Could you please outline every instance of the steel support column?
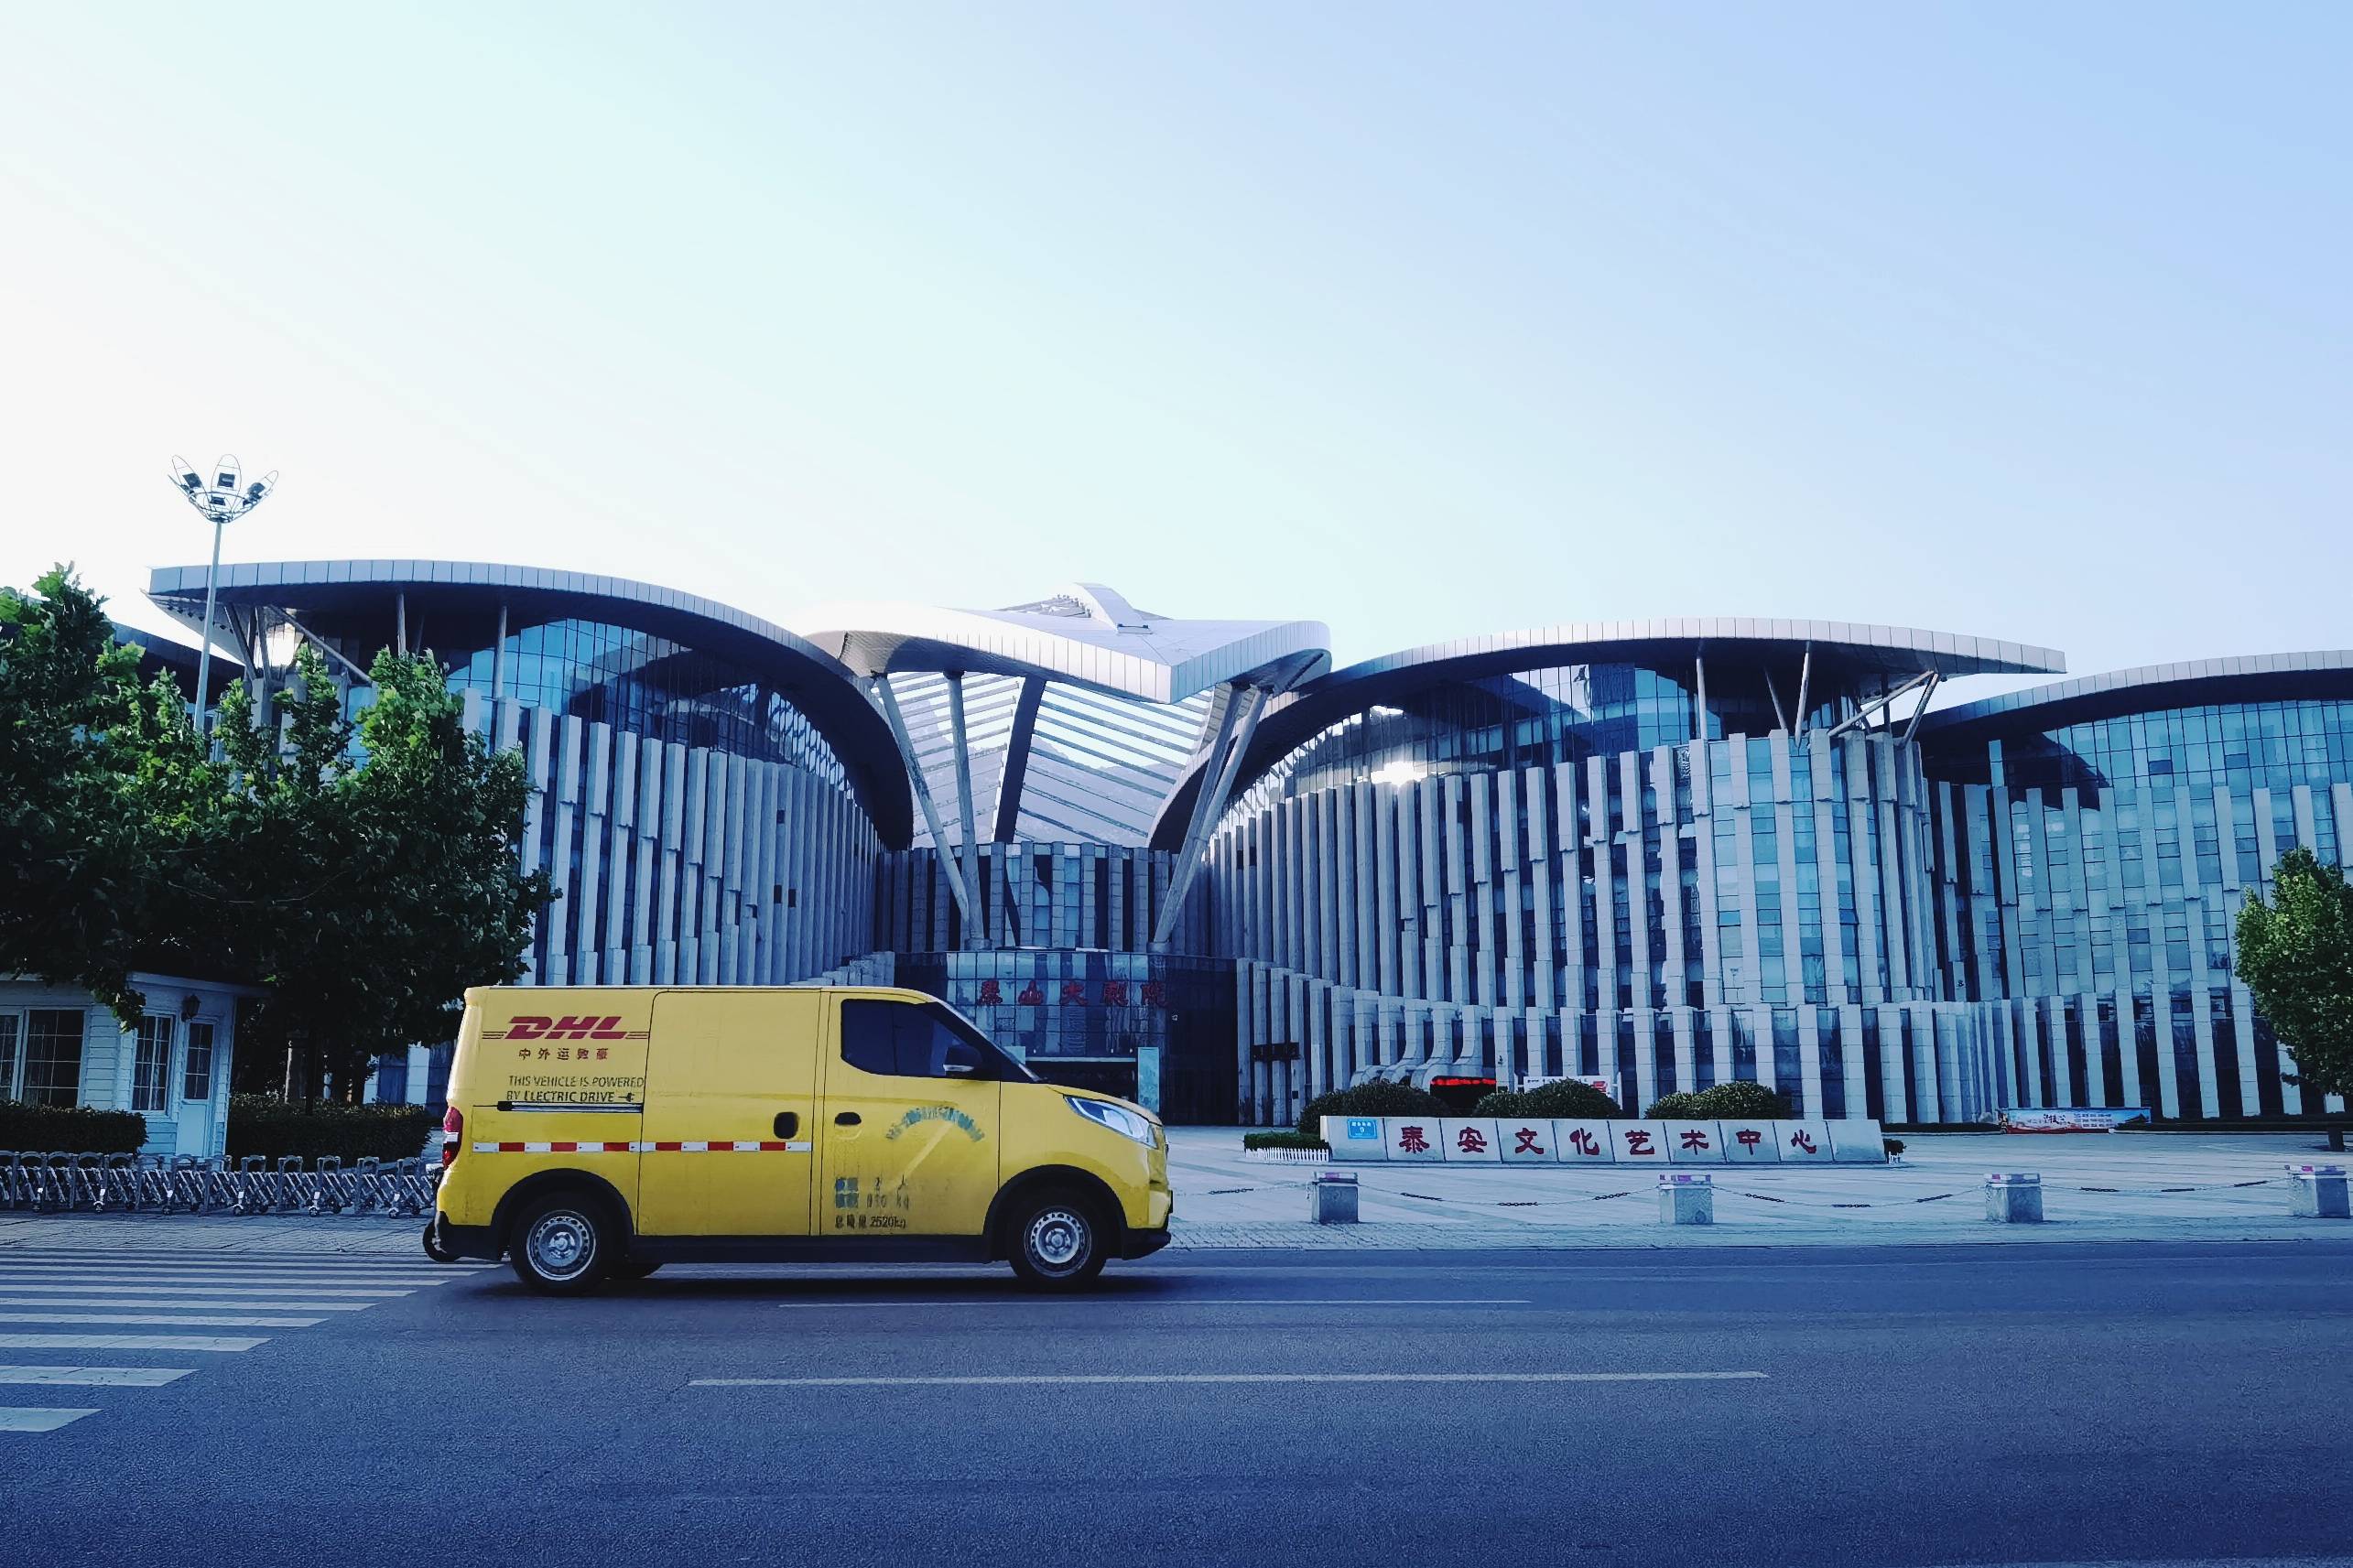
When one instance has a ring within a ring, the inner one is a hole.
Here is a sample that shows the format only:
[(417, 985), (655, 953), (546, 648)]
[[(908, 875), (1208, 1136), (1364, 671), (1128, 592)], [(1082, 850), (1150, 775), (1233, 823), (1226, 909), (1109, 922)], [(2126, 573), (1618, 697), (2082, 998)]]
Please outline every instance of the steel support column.
[(924, 820), (932, 837), (939, 867), (967, 925), (973, 921), (970, 894), (963, 881), (959, 865), (946, 844), (943, 826), (923, 771), (915, 752), (899, 705), (886, 676), (870, 677), (867, 687), (884, 716), (900, 753)]
[[(954, 763), (954, 773), (960, 832), (960, 854), (962, 878), (968, 890), (977, 893), (981, 886), (975, 807), (973, 798), (962, 672), (949, 672), (947, 677)], [(972, 925), (972, 906), (967, 903), (965, 937), (968, 945), (987, 937), (986, 920), (977, 931)]]
[(1236, 773), (1251, 741), (1268, 695), (1263, 688), (1253, 687), (1230, 687), (1230, 697), (1217, 735), (1204, 759), (1191, 821), (1176, 862), (1154, 932), (1151, 946), (1160, 948), (1170, 939), (1200, 860), (1208, 834), (1221, 815)]

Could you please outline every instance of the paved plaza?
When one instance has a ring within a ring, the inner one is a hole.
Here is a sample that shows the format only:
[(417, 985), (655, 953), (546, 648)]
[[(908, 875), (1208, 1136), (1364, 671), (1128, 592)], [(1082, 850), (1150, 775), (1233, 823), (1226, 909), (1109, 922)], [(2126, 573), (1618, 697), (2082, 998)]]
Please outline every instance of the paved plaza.
[[(1447, 1248), (1643, 1248), (2142, 1240), (2287, 1240), (2353, 1231), (2353, 1224), (2290, 1217), (2286, 1165), (2348, 1161), (2324, 1152), (2316, 1134), (1906, 1135), (1903, 1163), (1887, 1166), (1725, 1167), (1715, 1169), (1715, 1226), (1670, 1227), (1658, 1222), (1654, 1168), (1285, 1163), (1244, 1156), (1236, 1129), (1182, 1128), (1171, 1130), (1171, 1180), (1178, 1196), (1174, 1247)], [(1990, 1225), (1984, 1217), (1983, 1178), (1992, 1171), (2037, 1172), (2044, 1178), (2045, 1225)], [(1341, 1169), (1359, 1176), (1361, 1224), (1321, 1227), (1307, 1220), (1308, 1185), (1319, 1169)]]

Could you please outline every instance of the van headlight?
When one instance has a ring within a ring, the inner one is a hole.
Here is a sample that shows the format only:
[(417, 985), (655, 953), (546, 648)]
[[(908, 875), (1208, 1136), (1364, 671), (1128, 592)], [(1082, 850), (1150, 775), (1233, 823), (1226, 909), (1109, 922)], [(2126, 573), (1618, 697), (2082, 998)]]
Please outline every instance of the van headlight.
[(1153, 1124), (1146, 1119), (1121, 1107), (1106, 1102), (1066, 1096), (1066, 1102), (1078, 1114), (1149, 1148), (1155, 1145)]

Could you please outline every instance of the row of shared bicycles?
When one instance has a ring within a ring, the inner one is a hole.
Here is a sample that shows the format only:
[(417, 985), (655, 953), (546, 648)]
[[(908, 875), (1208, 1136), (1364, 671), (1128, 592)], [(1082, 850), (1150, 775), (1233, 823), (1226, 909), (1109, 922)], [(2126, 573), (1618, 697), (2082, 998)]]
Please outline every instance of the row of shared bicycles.
[(417, 1217), (431, 1211), (442, 1170), (437, 1161), (359, 1158), (348, 1163), (333, 1155), (317, 1158), (244, 1156), (235, 1160), (95, 1152), (0, 1151), (0, 1211), (47, 1213), (164, 1213)]

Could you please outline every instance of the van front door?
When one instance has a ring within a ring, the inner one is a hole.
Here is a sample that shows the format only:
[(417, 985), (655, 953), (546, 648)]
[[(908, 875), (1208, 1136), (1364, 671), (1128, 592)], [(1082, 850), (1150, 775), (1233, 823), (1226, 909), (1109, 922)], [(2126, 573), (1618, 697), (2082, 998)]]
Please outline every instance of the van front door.
[(638, 1229), (653, 1237), (807, 1237), (810, 1231), (817, 1044), (822, 999), (816, 991), (664, 991), (653, 1009), (639, 1170)]
[(836, 999), (835, 1049), (826, 1054), (817, 1233), (831, 1237), (977, 1236), (982, 1233), (998, 1179), (1000, 1083), (992, 1076), (994, 1058), (971, 1045), (953, 1014), (940, 1004), (852, 997)]

